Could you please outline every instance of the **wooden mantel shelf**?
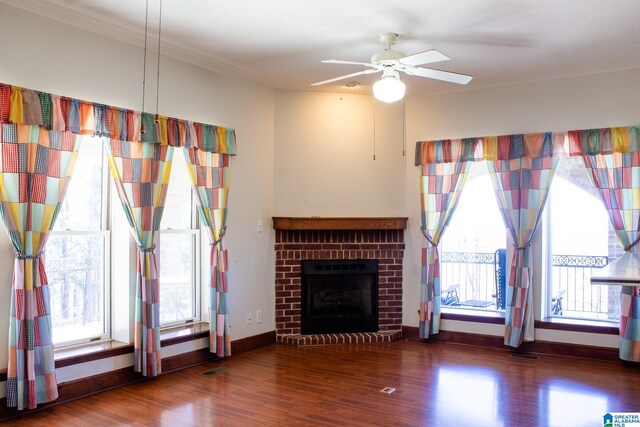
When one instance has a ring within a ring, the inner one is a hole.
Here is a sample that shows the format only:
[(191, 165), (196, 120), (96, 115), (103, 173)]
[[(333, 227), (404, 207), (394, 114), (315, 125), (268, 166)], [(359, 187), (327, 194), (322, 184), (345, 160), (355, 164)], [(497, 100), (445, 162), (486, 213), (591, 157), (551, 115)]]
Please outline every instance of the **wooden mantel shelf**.
[(292, 230), (379, 230), (384, 229), (389, 230), (396, 229), (406, 229), (407, 221), (407, 217), (273, 217), (273, 225), (274, 229)]

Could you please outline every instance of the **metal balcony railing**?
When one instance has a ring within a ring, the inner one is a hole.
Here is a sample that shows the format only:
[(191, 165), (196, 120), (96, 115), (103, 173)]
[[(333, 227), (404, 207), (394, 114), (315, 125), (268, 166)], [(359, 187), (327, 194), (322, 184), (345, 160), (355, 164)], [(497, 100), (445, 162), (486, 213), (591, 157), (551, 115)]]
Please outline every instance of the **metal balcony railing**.
[(569, 317), (587, 317), (601, 319), (615, 320), (619, 318), (620, 306), (619, 300), (620, 286), (591, 285), (590, 280), (593, 273), (609, 263), (609, 258), (605, 256), (558, 255), (552, 255), (552, 281), (554, 294), (564, 294), (563, 300), (564, 316)]
[(442, 289), (446, 289), (451, 286), (455, 285), (459, 285), (457, 291), (459, 301), (466, 301), (471, 300), (492, 302), (493, 306), (486, 307), (491, 309), (495, 309), (495, 300), (493, 296), (496, 292), (495, 277), (494, 252), (486, 253), (458, 252), (442, 252), (440, 255), (441, 267), (441, 284)]
[[(619, 287), (609, 286), (592, 286), (590, 280), (592, 273), (607, 265), (610, 260), (605, 256), (557, 255), (552, 255), (552, 298), (558, 296), (562, 297), (561, 305), (562, 309), (557, 315), (568, 317), (593, 318), (607, 320), (615, 320), (619, 318)], [(441, 266), (441, 288), (446, 289), (459, 284), (457, 291), (458, 301), (475, 300), (491, 302), (487, 309), (496, 309), (494, 296), (496, 292), (495, 277), (494, 253), (444, 252), (440, 254)]]

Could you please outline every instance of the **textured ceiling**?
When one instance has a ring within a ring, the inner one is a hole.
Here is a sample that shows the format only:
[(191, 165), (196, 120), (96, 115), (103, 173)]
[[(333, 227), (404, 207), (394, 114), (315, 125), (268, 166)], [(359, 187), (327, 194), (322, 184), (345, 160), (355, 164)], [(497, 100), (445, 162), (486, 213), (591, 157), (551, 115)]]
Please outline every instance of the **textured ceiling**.
[[(395, 50), (410, 54), (429, 49), (438, 49), (452, 60), (435, 64), (433, 68), (473, 75), (469, 88), (499, 85), (640, 67), (640, 1), (636, 0), (428, 0), (414, 1), (346, 0), (164, 0), (162, 7), (162, 52), (220, 73), (235, 76), (277, 89), (345, 91), (338, 83), (312, 88), (310, 83), (361, 70), (358, 66), (322, 64), (322, 59), (338, 59), (367, 62), (372, 54), (382, 49), (376, 35), (382, 32), (395, 32), (401, 35)], [(5, 3), (123, 41), (141, 46), (144, 40), (145, 0), (0, 0)], [(410, 94), (460, 90), (461, 86), (415, 77), (403, 76)], [(160, 0), (149, 0), (149, 43), (155, 51)], [(363, 85), (355, 92), (370, 93), (370, 86), (379, 76), (358, 76)]]

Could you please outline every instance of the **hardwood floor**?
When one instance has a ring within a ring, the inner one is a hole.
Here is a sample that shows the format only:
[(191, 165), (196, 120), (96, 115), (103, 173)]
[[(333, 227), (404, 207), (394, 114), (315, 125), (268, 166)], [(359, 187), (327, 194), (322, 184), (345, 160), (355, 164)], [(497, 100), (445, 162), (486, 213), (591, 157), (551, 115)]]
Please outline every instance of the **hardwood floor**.
[[(509, 352), (461, 345), (401, 340), (391, 343), (343, 346), (299, 347), (276, 344), (103, 393), (24, 415), (6, 423), (15, 426), (83, 426), (120, 425), (175, 426), (335, 425), (410, 426), (602, 426), (602, 416), (607, 412), (640, 411), (640, 368), (636, 365), (565, 357), (541, 356), (536, 360), (512, 357)], [(229, 368), (225, 371), (208, 377), (201, 374), (214, 368)], [(378, 391), (387, 386), (397, 390), (389, 395)]]

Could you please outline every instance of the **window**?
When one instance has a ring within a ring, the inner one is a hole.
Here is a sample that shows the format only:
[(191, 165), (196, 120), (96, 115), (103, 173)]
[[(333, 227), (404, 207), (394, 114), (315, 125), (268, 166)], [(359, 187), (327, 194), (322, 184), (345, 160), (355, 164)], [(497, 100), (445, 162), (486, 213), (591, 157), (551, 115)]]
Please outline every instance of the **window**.
[(199, 272), (199, 240), (196, 225), (195, 210), (193, 206), (191, 184), (183, 154), (181, 149), (175, 149), (172, 164), (171, 176), (158, 240), (160, 275), (160, 316), (161, 326), (171, 326), (192, 321), (199, 320), (199, 291), (197, 270)]
[(56, 347), (108, 338), (110, 334), (109, 327), (110, 322), (109, 275), (110, 264), (109, 256), (110, 238), (106, 218), (108, 182), (101, 139), (89, 137), (83, 137), (66, 197), (64, 201), (46, 247), (45, 262), (49, 283), (53, 336), (53, 341)]
[(492, 182), (485, 162), (474, 162), (471, 166), (468, 178), (462, 190), (458, 205), (442, 238), (440, 250), (442, 302), (443, 306), (495, 310), (505, 308), (498, 301), (500, 282), (496, 285), (496, 270), (498, 266), (498, 252), (501, 248), (503, 260), (506, 241), (506, 233), (495, 197)]
[(545, 214), (547, 256), (546, 259), (549, 270), (547, 301), (547, 316), (559, 316), (567, 318), (584, 318), (594, 320), (618, 321), (620, 312), (620, 286), (590, 285), (590, 279), (592, 274), (623, 253), (622, 249), (611, 226), (607, 212), (601, 201), (597, 190), (591, 182), (580, 157), (560, 158), (552, 183)]

